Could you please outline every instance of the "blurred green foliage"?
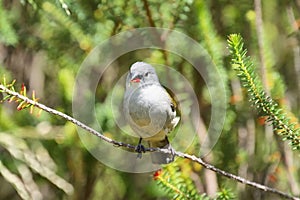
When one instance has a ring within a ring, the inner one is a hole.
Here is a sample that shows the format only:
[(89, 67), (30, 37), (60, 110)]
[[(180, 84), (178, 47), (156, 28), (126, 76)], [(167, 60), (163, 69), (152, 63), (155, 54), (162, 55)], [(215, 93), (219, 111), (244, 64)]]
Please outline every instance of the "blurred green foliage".
[[(16, 88), (20, 88), (20, 83), (25, 83), (30, 93), (34, 90), (42, 103), (72, 116), (72, 96), (77, 73), (82, 62), (95, 46), (118, 33), (136, 28), (155, 26), (183, 32), (205, 47), (222, 76), (227, 94), (226, 118), (223, 131), (217, 143), (209, 154), (204, 158), (214, 165), (224, 170), (295, 195), (300, 195), (300, 169), (299, 154), (291, 151), (272, 131), (264, 126), (267, 122), (251, 106), (245, 98), (245, 92), (230, 65), (229, 51), (226, 47), (227, 36), (232, 33), (241, 33), (250, 56), (254, 59), (255, 70), (261, 75), (260, 70), (262, 53), (266, 69), (267, 84), (271, 95), (281, 107), (285, 108), (288, 116), (298, 129), (300, 90), (300, 64), (299, 31), (300, 3), (295, 0), (282, 1), (278, 0), (261, 2), (263, 24), (257, 24), (256, 20), (257, 12), (254, 8), (254, 2), (245, 0), (235, 1), (224, 0), (206, 1), (180, 0), (168, 0), (160, 2), (154, 0), (114, 1), (27, 0), (14, 1), (0, 0), (0, 76), (5, 75), (8, 80), (17, 79)], [(152, 173), (138, 174), (125, 173), (110, 168), (101, 163), (92, 156), (81, 142), (74, 125), (61, 119), (44, 112), (39, 117), (26, 111), (16, 111), (16, 104), (4, 102), (0, 107), (0, 199), (144, 199), (173, 198), (173, 194), (154, 180)], [(204, 132), (209, 125), (211, 113), (211, 103), (204, 80), (189, 63), (182, 58), (171, 53), (158, 50), (138, 50), (122, 56), (115, 61), (113, 70), (107, 72), (106, 78), (101, 79), (96, 92), (95, 112), (104, 134), (114, 138), (121, 132), (114, 122), (109, 100), (112, 88), (133, 62), (140, 60), (168, 65), (184, 75), (195, 89), (201, 113), (199, 120), (203, 122)], [(209, 173), (197, 164), (184, 160), (177, 159), (176, 163), (164, 167), (162, 172), (171, 177), (168, 183), (175, 184), (179, 181), (183, 189), (194, 196), (197, 190), (201, 198), (208, 197), (222, 199), (274, 199), (274, 196), (242, 185), (232, 180)], [(258, 25), (263, 27), (263, 46), (259, 48), (257, 31)], [(196, 140), (187, 152), (198, 155), (199, 144)], [(168, 80), (168, 73), (159, 72), (159, 76)], [(208, 75), (216, 83), (220, 82), (213, 73)], [(123, 136), (122, 141), (137, 142)], [(189, 132), (194, 131), (188, 127), (184, 131)], [(218, 94), (218, 86), (212, 90)]]

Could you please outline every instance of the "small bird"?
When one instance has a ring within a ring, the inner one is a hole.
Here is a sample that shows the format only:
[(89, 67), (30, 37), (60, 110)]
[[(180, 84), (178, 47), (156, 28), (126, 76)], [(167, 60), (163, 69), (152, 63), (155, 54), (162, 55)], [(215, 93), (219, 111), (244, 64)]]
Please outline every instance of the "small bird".
[[(138, 157), (141, 157), (141, 153), (145, 151), (145, 147), (141, 143), (143, 139), (148, 141), (150, 147), (166, 148), (174, 151), (168, 140), (167, 134), (175, 128), (181, 118), (177, 114), (177, 104), (172, 96), (160, 83), (155, 70), (151, 65), (144, 62), (136, 62), (131, 67), (126, 79), (126, 87), (123, 104), (123, 110), (125, 119), (131, 127), (135, 133), (140, 139), (136, 151), (139, 152)], [(152, 163), (157, 164), (167, 164), (174, 161), (174, 153), (168, 154), (157, 152), (152, 152), (151, 155)]]

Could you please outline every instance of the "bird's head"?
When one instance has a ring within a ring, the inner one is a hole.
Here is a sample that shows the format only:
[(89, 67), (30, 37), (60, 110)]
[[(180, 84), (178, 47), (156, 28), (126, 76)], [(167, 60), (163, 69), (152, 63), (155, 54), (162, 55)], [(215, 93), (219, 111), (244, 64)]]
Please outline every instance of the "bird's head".
[(154, 68), (149, 64), (142, 62), (135, 62), (131, 67), (127, 77), (127, 83), (129, 83), (131, 85), (139, 85), (155, 83), (159, 83), (159, 80)]

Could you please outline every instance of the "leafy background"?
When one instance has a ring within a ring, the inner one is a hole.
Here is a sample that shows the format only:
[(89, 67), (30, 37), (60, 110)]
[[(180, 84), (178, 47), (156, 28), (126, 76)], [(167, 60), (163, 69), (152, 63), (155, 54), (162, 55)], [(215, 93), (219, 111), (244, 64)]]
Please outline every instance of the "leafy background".
[[(180, 31), (190, 36), (205, 47), (220, 70), (227, 85), (228, 103), (226, 120), (222, 134), (212, 152), (205, 159), (219, 168), (246, 178), (299, 196), (300, 171), (299, 152), (295, 152), (274, 133), (271, 126), (265, 126), (266, 118), (255, 111), (247, 99), (246, 90), (242, 88), (236, 73), (232, 68), (226, 42), (228, 34), (239, 33), (243, 36), (248, 53), (252, 58), (256, 71), (262, 79), (263, 86), (269, 95), (286, 111), (289, 118), (296, 123), (299, 116), (300, 82), (299, 14), (300, 4), (298, 0), (282, 1), (278, 0), (232, 1), (228, 0), (200, 1), (187, 0), (177, 1), (169, 0), (161, 2), (153, 0), (115, 1), (80, 1), (0, 0), (0, 76), (4, 74), (8, 80), (16, 79), (18, 88), (24, 82), (29, 91), (35, 90), (40, 102), (67, 114), (72, 114), (72, 96), (75, 77), (81, 63), (88, 54), (97, 44), (122, 31), (151, 26), (162, 27)], [(4, 102), (0, 107), (0, 184), (0, 199), (152, 199), (177, 198), (169, 193), (163, 182), (151, 173), (141, 174), (123, 173), (105, 166), (92, 157), (81, 142), (73, 125), (61, 119), (43, 112), (40, 116), (23, 111), (16, 111), (16, 104)], [(96, 96), (96, 109), (103, 131), (107, 134), (118, 134), (106, 100), (119, 77), (126, 72), (132, 63), (142, 59), (171, 66), (191, 80), (198, 98), (204, 130), (209, 125), (211, 104), (208, 98), (205, 84), (202, 79), (185, 60), (160, 51), (139, 51), (119, 58), (116, 62), (117, 69), (110, 72), (109, 78), (100, 80)], [(170, 183), (180, 185), (183, 191), (206, 193), (209, 197), (248, 199), (272, 199), (276, 197), (217, 175), (204, 169), (200, 165), (179, 158), (175, 163), (163, 168), (163, 175)], [(195, 153), (196, 143), (188, 152)]]

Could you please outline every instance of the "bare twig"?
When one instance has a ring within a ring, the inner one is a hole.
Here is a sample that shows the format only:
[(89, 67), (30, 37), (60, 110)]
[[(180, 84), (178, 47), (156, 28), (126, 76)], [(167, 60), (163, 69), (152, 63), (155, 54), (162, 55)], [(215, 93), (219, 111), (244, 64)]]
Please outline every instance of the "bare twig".
[(145, 8), (148, 20), (149, 23), (151, 27), (155, 27), (155, 24), (153, 19), (152, 16), (149, 6), (148, 1), (147, 0), (143, 0), (144, 8)]
[(254, 3), (255, 10), (256, 16), (256, 30), (258, 39), (259, 53), (261, 65), (260, 69), (263, 86), (268, 95), (270, 96), (270, 92), (268, 87), (267, 78), (267, 71), (265, 61), (264, 46), (263, 39), (264, 33), (262, 15), (261, 0), (255, 0)]
[[(151, 27), (156, 27), (155, 23), (153, 19), (152, 13), (149, 5), (148, 0), (142, 0), (144, 5), (144, 7), (147, 17), (148, 22)], [(159, 35), (159, 33), (155, 30), (153, 30), (154, 34), (154, 35), (159, 42), (162, 47), (164, 47), (165, 43), (166, 35)], [(169, 66), (168, 58), (168, 54), (167, 51), (163, 50), (166, 48), (162, 48), (161, 51), (163, 55), (165, 62), (166, 65)]]
[[(145, 151), (150, 152), (160, 152), (169, 154), (172, 153), (179, 157), (185, 158), (198, 163), (207, 169), (215, 172), (221, 175), (247, 185), (261, 190), (267, 192), (273, 193), (285, 198), (295, 200), (300, 200), (300, 198), (292, 196), (288, 194), (270, 187), (254, 182), (248, 180), (239, 176), (229, 173), (218, 168), (206, 162), (202, 159), (194, 155), (190, 155), (182, 152), (177, 151), (173, 152), (169, 149), (151, 148), (145, 148)], [(64, 119), (71, 122), (77, 126), (78, 126), (92, 134), (107, 142), (112, 144), (117, 147), (124, 147), (130, 149), (136, 149), (135, 145), (125, 143), (113, 140), (103, 135), (99, 132), (93, 129), (79, 121), (63, 113), (48, 107), (44, 105), (26, 97), (14, 91), (10, 90), (6, 87), (0, 83), (0, 91), (7, 94), (15, 97), (25, 102), (43, 110), (51, 114), (53, 114), (63, 118)]]

